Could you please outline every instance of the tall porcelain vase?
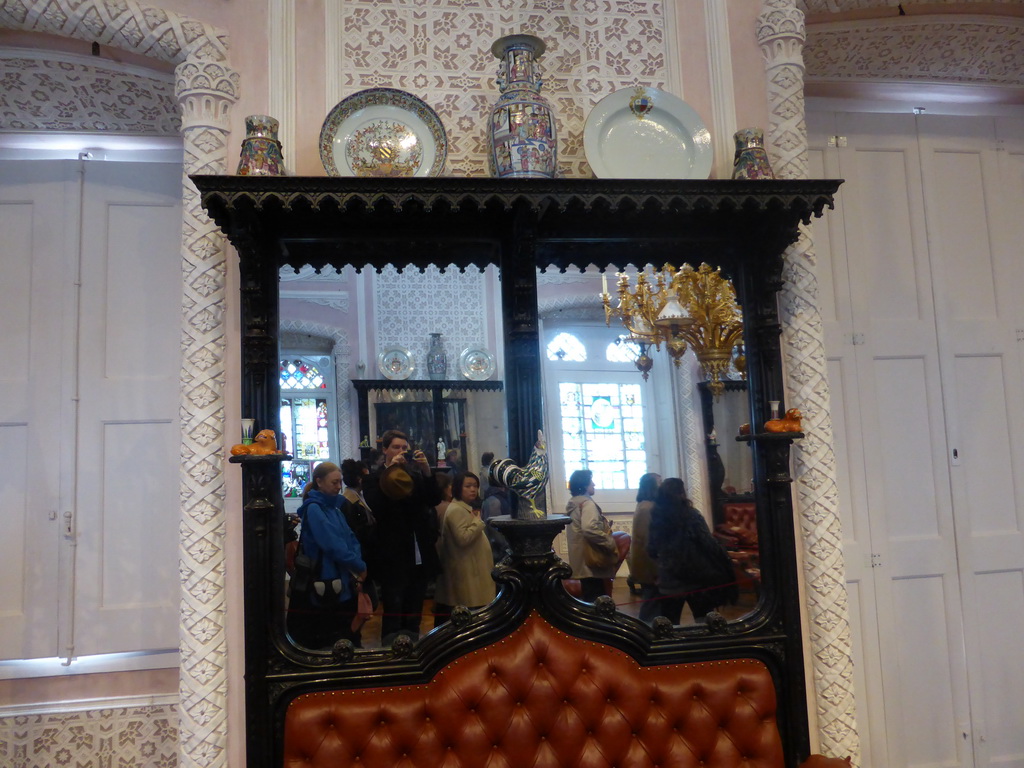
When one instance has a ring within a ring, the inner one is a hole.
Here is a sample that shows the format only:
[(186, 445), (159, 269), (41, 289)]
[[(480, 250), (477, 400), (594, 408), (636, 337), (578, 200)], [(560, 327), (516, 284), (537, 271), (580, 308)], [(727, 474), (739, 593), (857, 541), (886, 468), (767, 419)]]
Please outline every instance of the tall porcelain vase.
[(555, 118), (552, 108), (540, 92), (542, 83), (536, 61), (545, 51), (546, 45), (540, 38), (525, 34), (516, 34), (500, 38), (492, 46), (492, 54), (501, 60), (497, 76), (497, 82), (501, 93), (493, 109), (490, 122), (491, 164), (492, 174), (497, 177), (522, 178), (553, 178), (557, 167), (557, 148)]

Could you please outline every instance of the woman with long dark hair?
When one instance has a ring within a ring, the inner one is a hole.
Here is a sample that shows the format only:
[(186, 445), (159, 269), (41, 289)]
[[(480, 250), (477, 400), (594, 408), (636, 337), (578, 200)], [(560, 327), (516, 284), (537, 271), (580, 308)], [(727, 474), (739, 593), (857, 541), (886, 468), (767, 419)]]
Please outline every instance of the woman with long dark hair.
[(362, 557), (359, 541), (347, 522), (343, 509), (348, 503), (342, 494), (342, 474), (338, 465), (323, 461), (313, 469), (311, 481), (305, 487), (298, 513), (301, 523), (296, 571), (291, 580), (287, 625), (292, 638), (300, 645), (315, 649), (330, 647), (339, 639), (348, 639), (358, 646), (360, 642), (359, 633), (351, 628), (357, 612), (357, 593), (366, 577), (366, 565)]
[(708, 612), (724, 604), (736, 602), (738, 591), (732, 563), (723, 547), (712, 535), (704, 518), (688, 499), (683, 481), (678, 478), (666, 478), (659, 487), (652, 513), (648, 552), (657, 564), (660, 614), (679, 624), (683, 607), (688, 603), (696, 621), (702, 621)]

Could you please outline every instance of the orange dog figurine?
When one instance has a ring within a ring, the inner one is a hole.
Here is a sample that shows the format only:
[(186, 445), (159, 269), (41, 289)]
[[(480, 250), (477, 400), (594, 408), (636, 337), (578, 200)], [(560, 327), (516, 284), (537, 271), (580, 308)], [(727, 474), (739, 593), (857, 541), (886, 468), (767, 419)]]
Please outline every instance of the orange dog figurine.
[(780, 419), (773, 419), (766, 422), (765, 427), (766, 432), (772, 433), (801, 432), (801, 423), (802, 415), (799, 409), (794, 408), (786, 411), (784, 418)]
[(236, 444), (231, 447), (230, 452), (233, 455), (269, 455), (281, 453), (277, 449), (275, 431), (267, 429), (261, 431), (256, 435), (252, 444)]

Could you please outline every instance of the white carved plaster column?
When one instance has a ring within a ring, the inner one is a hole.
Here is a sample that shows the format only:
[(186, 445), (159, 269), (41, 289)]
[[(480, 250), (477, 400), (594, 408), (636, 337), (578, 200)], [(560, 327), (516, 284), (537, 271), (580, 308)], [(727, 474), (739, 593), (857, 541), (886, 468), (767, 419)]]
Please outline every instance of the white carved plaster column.
[(183, 272), (181, 400), (181, 508), (179, 566), (182, 589), (180, 624), (180, 740), (181, 766), (216, 768), (227, 765), (227, 716), (226, 621), (224, 577), (224, 386), (226, 239), (201, 208), (199, 194), (187, 176), (194, 173), (225, 174), (227, 167), (230, 108), (238, 98), (239, 75), (222, 62), (188, 59), (176, 67), (176, 94), (181, 107), (184, 148), (182, 265)]
[[(808, 231), (802, 227), (800, 238), (785, 254), (784, 283), (780, 296), (788, 404), (803, 410), (805, 438), (795, 444), (794, 455), (797, 504), (802, 534), (804, 575), (818, 732), (821, 752), (838, 757), (850, 755), (859, 765), (860, 751), (856, 725), (851, 642), (841, 534), (837, 498), (837, 484), (824, 341), (815, 268), (816, 260)], [(766, 138), (777, 178), (808, 178), (807, 139), (805, 122), (803, 45), (805, 40), (804, 16), (792, 0), (765, 0), (757, 32), (765, 59), (770, 117)]]

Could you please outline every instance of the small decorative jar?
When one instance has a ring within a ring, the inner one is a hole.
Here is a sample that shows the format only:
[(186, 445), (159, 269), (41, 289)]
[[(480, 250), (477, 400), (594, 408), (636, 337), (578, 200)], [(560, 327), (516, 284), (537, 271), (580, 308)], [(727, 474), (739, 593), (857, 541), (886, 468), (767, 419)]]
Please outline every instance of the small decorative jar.
[(734, 135), (735, 149), (734, 165), (732, 179), (775, 179), (764, 144), (763, 130), (759, 128), (748, 128), (737, 131)]
[(441, 333), (431, 333), (429, 347), (427, 353), (427, 369), (429, 380), (445, 380), (447, 377), (447, 371), (448, 365), (446, 352), (441, 339)]
[(245, 118), (246, 128), (246, 136), (242, 143), (237, 176), (280, 176), (285, 175), (283, 155), (278, 137), (279, 123), (275, 118), (265, 115), (251, 115)]
[(491, 170), (493, 175), (500, 178), (553, 178), (557, 167), (557, 144), (554, 112), (547, 101), (539, 92), (542, 84), (536, 61), (545, 51), (545, 42), (536, 36), (524, 34), (513, 34), (501, 38), (492, 45), (492, 54), (501, 60), (497, 76), (497, 82), (501, 94), (495, 104), (490, 119)]

